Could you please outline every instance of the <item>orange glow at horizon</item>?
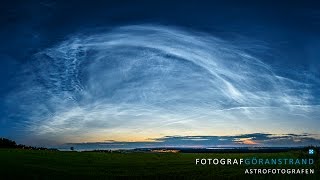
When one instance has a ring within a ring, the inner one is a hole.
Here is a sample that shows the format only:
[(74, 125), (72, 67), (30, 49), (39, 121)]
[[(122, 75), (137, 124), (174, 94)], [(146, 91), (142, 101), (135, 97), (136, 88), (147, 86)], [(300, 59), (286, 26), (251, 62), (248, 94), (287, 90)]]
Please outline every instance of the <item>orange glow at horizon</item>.
[(235, 141), (240, 144), (251, 145), (255, 145), (259, 144), (259, 143), (253, 140), (251, 139), (253, 138), (240, 138)]

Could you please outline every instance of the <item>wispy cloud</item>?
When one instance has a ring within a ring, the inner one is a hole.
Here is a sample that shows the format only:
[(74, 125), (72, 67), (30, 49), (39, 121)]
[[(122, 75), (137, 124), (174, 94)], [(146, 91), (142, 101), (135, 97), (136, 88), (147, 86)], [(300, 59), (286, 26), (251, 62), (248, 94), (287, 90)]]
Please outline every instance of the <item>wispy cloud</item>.
[[(148, 25), (128, 26), (100, 32), (77, 34), (62, 42), (35, 55), (33, 61), (27, 65), (26, 70), (21, 76), (21, 86), (9, 97), (10, 103), (18, 107), (20, 113), (14, 116), (23, 117), (24, 121), (17, 125), (36, 139), (53, 139), (59, 142), (74, 141), (72, 142), (92, 141), (104, 139), (127, 140), (142, 140), (148, 137), (160, 137), (166, 135), (199, 135), (203, 134), (216, 135), (247, 133), (257, 132), (287, 133), (320, 132), (319, 121), (320, 114), (318, 102), (312, 90), (312, 84), (300, 80), (306, 78), (310, 75), (306, 73), (300, 78), (296, 79), (282, 75), (281, 71), (275, 69), (258, 57), (253, 56), (241, 47), (241, 41), (236, 46), (229, 42), (210, 35), (172, 27)], [(246, 141), (239, 139), (232, 142), (258, 143), (257, 139), (247, 137)], [(192, 138), (192, 142), (204, 143), (205, 138)], [(289, 72), (295, 75), (295, 69)]]

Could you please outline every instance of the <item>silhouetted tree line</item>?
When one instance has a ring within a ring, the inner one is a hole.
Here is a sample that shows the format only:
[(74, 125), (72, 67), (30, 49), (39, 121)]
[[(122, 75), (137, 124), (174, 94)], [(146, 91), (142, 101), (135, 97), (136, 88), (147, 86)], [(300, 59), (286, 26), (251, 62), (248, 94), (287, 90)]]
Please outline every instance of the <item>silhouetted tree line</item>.
[(0, 138), (0, 147), (3, 148), (13, 148), (17, 146), (16, 142), (5, 138)]
[(20, 144), (18, 144), (14, 141), (9, 139), (4, 138), (0, 138), (0, 148), (14, 148), (21, 149), (38, 150), (50, 150), (57, 151), (57, 149), (50, 149), (42, 147), (38, 147), (28, 146)]

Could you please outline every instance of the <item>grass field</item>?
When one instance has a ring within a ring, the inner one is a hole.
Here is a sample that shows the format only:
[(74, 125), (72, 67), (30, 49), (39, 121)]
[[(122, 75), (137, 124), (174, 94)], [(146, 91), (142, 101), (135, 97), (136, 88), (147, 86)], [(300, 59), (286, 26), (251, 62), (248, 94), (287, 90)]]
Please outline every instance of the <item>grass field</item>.
[[(296, 151), (280, 153), (210, 153), (203, 154), (195, 153), (114, 153), (92, 152), (64, 152), (58, 151), (36, 150), (0, 149), (0, 179), (109, 179), (130, 177), (130, 179), (200, 179), (227, 178), (237, 179), (245, 177), (247, 179), (319, 179), (319, 155), (314, 156), (315, 161), (314, 165), (295, 166), (295, 165), (279, 166), (269, 165), (259, 166), (213, 165), (195, 165), (195, 158), (250, 158), (254, 157), (259, 158), (295, 158), (310, 157), (304, 152), (300, 151)], [(244, 175), (245, 168), (262, 168), (260, 167), (273, 168), (314, 168), (316, 172), (312, 175)]]

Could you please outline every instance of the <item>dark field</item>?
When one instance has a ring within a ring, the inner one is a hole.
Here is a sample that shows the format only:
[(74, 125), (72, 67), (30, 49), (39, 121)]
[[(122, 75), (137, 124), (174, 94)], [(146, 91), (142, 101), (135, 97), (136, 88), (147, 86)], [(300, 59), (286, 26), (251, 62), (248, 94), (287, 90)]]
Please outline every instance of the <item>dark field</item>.
[[(223, 178), (240, 179), (238, 178), (255, 179), (319, 179), (319, 155), (310, 156), (305, 151), (294, 151), (279, 153), (135, 153), (114, 153), (92, 152), (64, 152), (58, 151), (36, 150), (0, 149), (0, 179), (109, 179), (118, 178), (141, 179), (210, 179)], [(315, 165), (305, 165), (301, 166), (291, 165), (282, 166), (276, 165), (253, 166), (243, 165), (239, 166), (235, 165), (195, 165), (195, 158), (232, 158), (246, 158), (250, 158), (254, 157), (259, 158), (308, 158), (313, 157), (315, 161)], [(315, 169), (315, 175), (244, 175), (245, 168), (263, 168), (294, 168)]]

